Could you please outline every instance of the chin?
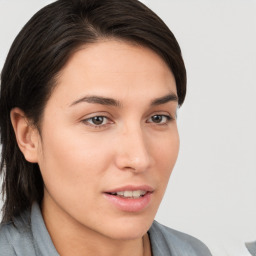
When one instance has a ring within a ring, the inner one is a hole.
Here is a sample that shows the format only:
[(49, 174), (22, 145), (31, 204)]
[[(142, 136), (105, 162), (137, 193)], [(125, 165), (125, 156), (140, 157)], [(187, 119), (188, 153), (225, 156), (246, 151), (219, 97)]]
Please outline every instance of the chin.
[(143, 219), (139, 218), (136, 220), (127, 218), (127, 220), (123, 219), (119, 221), (113, 221), (116, 223), (112, 223), (111, 226), (106, 227), (105, 231), (109, 231), (107, 236), (111, 237), (112, 239), (119, 240), (133, 240), (138, 239), (144, 236), (147, 232), (151, 226), (153, 222), (153, 219), (148, 220), (145, 218)]

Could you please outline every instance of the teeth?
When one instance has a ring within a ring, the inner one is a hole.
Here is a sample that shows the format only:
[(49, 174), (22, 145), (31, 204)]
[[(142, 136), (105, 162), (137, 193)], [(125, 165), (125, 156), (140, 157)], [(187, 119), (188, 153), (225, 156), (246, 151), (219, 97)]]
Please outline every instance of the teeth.
[(133, 198), (139, 198), (141, 195), (140, 191), (133, 191)]
[(116, 193), (119, 197), (120, 196), (127, 198), (138, 198), (146, 194), (146, 191), (141, 190), (138, 190), (134, 191), (120, 191)]
[(124, 197), (133, 197), (133, 192), (131, 191), (124, 191)]

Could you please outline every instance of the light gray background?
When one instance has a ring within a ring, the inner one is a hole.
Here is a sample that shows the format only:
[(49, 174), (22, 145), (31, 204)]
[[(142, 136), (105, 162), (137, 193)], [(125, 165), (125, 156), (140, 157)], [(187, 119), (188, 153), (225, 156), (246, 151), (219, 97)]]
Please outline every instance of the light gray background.
[[(196, 236), (208, 244), (214, 255), (246, 256), (248, 253), (243, 245), (244, 241), (256, 240), (256, 135), (256, 13), (256, 0), (149, 0), (143, 2), (153, 9), (167, 24), (174, 33), (179, 42), (183, 52), (188, 74), (188, 93), (184, 106), (178, 111), (178, 121), (181, 140), (181, 147), (178, 161), (170, 181), (168, 189), (157, 216), (157, 220), (166, 225)], [(18, 32), (28, 19), (40, 8), (51, 1), (39, 0), (0, 0), (0, 67), (1, 69), (11, 43)]]

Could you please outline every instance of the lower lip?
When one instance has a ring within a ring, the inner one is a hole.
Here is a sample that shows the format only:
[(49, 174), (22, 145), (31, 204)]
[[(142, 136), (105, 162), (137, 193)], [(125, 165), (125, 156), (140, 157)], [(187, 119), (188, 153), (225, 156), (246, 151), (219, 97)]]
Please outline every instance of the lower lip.
[(110, 194), (104, 193), (105, 198), (108, 200), (115, 206), (120, 210), (128, 212), (139, 212), (145, 209), (149, 204), (151, 200), (151, 197), (152, 193), (148, 192), (143, 197), (135, 198), (126, 198), (115, 196)]

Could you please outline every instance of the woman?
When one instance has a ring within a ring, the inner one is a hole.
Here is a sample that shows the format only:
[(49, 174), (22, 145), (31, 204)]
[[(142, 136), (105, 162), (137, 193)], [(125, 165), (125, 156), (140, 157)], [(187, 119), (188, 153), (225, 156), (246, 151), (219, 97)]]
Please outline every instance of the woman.
[(156, 15), (137, 0), (75, 0), (59, 0), (40, 10), (25, 26), (14, 41), (7, 58), (1, 76), (1, 94), (0, 103), (2, 154), (1, 171), (4, 176), (3, 191), (5, 196), (2, 225), (0, 231), (0, 255), (173, 255), (211, 255), (206, 246), (196, 239), (158, 224), (154, 218), (164, 193), (178, 154), (179, 142), (176, 120), (176, 110), (184, 101), (186, 90), (186, 72), (178, 43), (172, 33)]

